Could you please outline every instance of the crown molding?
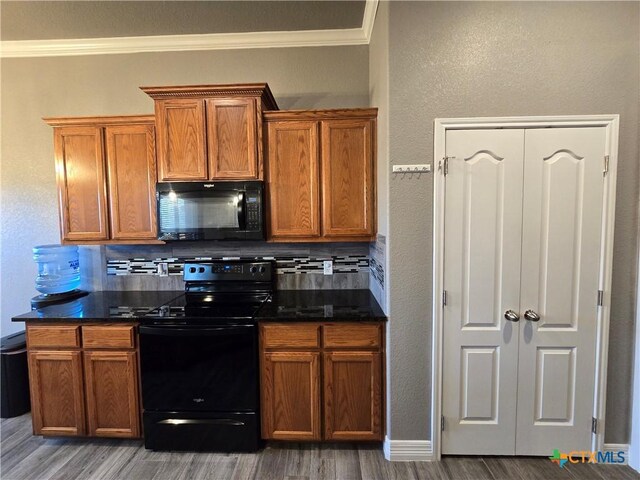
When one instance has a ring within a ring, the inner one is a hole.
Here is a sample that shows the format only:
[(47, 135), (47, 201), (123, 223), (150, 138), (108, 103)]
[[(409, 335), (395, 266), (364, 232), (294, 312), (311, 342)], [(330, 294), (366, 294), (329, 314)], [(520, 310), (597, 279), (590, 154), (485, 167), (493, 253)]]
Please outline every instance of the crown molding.
[(0, 42), (0, 58), (19, 58), (140, 53), (156, 52), (218, 50), (268, 48), (281, 48), (331, 46), (369, 45), (378, 4), (378, 0), (366, 0), (361, 28), (314, 30), (204, 34), (145, 36), (75, 39), (28, 40)]

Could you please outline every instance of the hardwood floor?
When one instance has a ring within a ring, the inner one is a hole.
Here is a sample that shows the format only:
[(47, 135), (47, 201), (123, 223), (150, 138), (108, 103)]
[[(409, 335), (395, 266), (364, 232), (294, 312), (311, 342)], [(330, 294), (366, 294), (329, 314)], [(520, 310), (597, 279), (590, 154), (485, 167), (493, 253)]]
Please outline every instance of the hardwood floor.
[(383, 480), (387, 479), (410, 480), (442, 479), (449, 480), (536, 480), (569, 479), (620, 480), (640, 479), (640, 475), (625, 466), (595, 465), (586, 464), (568, 465), (560, 469), (546, 458), (472, 457), (446, 457), (440, 462), (385, 462), (380, 445), (273, 443), (257, 454), (205, 454), (156, 452), (145, 450), (141, 441), (102, 439), (41, 438), (32, 435), (30, 414), (11, 419), (3, 419), (0, 425), (1, 444), (0, 473), (1, 480), (73, 480), (77, 479), (176, 480)]

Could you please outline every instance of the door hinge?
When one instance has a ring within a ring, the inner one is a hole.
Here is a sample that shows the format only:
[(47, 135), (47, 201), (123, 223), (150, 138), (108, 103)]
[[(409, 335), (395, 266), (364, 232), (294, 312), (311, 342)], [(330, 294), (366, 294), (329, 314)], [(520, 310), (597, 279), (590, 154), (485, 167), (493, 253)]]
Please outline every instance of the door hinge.
[(444, 431), (445, 429), (445, 418), (443, 414), (441, 417), (441, 431)]
[(598, 290), (597, 299), (597, 306), (603, 306), (604, 296), (604, 291), (602, 290)]
[(608, 173), (609, 169), (610, 157), (609, 155), (605, 155), (604, 158), (604, 165), (603, 176), (606, 176)]
[(591, 431), (593, 434), (597, 434), (597, 432), (598, 420), (594, 417), (592, 417)]
[(446, 176), (448, 173), (448, 168), (449, 158), (451, 157), (444, 156), (441, 163), (441, 170), (444, 176)]
[(447, 305), (447, 291), (445, 290), (443, 290), (442, 295), (442, 305), (443, 307)]

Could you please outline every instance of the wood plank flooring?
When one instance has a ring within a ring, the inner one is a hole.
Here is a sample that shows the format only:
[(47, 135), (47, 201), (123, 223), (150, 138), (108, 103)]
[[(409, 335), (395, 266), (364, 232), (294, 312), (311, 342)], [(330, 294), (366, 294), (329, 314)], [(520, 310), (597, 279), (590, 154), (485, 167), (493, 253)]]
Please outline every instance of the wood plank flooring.
[(31, 418), (28, 414), (14, 419), (3, 419), (0, 425), (0, 479), (5, 480), (67, 480), (84, 479), (109, 480), (113, 479), (140, 480), (376, 480), (422, 480), (433, 479), (456, 480), (551, 480), (555, 479), (634, 480), (640, 479), (640, 475), (625, 466), (577, 464), (560, 469), (546, 458), (512, 457), (446, 457), (440, 462), (386, 462), (380, 445), (273, 443), (257, 454), (212, 454), (156, 452), (145, 450), (140, 441), (98, 439), (42, 438), (31, 434)]

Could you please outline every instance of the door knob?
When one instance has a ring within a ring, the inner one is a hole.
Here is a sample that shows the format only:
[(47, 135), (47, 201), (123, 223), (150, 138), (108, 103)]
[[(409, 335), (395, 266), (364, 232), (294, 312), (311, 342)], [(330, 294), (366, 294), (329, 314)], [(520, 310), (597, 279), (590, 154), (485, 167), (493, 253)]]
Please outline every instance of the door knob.
[(540, 320), (540, 316), (534, 311), (530, 309), (525, 311), (524, 316), (525, 319), (533, 322), (537, 322)]
[(518, 322), (520, 318), (518, 314), (512, 310), (508, 309), (504, 314), (505, 319), (512, 322)]

